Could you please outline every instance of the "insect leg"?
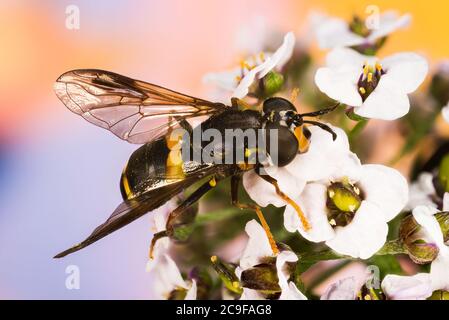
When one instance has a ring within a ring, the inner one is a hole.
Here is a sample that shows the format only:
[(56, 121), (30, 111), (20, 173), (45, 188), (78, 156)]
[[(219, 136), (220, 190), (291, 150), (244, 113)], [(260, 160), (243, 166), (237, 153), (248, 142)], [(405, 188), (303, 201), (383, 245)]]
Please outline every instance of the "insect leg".
[(154, 247), (157, 241), (161, 238), (167, 236), (172, 232), (175, 225), (174, 221), (180, 217), (180, 216), (186, 212), (186, 210), (202, 197), (206, 193), (216, 186), (217, 180), (214, 176), (213, 178), (208, 181), (202, 185), (196, 190), (186, 199), (174, 210), (169, 214), (166, 225), (166, 230), (155, 234), (151, 242), (150, 249), (149, 253), (150, 259), (153, 259), (153, 255)]
[(270, 228), (264, 217), (260, 207), (256, 205), (252, 204), (243, 204), (239, 202), (238, 196), (238, 192), (241, 179), (241, 175), (240, 174), (232, 176), (231, 181), (231, 196), (233, 205), (240, 209), (247, 209), (255, 211), (259, 219), (266, 234), (273, 252), (276, 256), (279, 252), (279, 250), (273, 236), (270, 230)]
[(274, 186), (277, 195), (294, 208), (297, 213), (300, 220), (303, 226), (304, 230), (308, 230), (311, 228), (309, 223), (304, 213), (298, 204), (284, 193), (280, 188), (276, 179), (268, 175), (261, 175), (256, 169), (256, 173), (263, 179)]

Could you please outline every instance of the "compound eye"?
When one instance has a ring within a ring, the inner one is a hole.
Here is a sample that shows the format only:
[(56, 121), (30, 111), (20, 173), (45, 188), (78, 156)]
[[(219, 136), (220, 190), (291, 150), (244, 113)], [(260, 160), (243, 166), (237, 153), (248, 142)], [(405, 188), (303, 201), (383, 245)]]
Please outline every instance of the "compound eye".
[(267, 124), (265, 128), (266, 130), (266, 142), (267, 152), (270, 156), (276, 166), (281, 167), (285, 166), (291, 162), (295, 157), (298, 153), (299, 149), (298, 141), (295, 135), (287, 128), (283, 126), (276, 124)]
[(296, 109), (294, 105), (289, 101), (283, 98), (277, 97), (271, 97), (273, 98), (266, 99), (263, 104), (263, 111), (265, 114), (269, 114), (273, 111), (277, 112), (282, 111), (287, 111), (289, 110), (296, 111)]

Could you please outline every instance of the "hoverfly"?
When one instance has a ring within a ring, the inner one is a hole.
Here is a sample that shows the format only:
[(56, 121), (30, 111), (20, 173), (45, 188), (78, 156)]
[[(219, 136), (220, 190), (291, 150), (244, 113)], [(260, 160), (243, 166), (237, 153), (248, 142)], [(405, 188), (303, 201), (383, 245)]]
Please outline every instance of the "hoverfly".
[[(60, 258), (84, 248), (128, 224), (147, 213), (159, 207), (201, 179), (208, 180), (183, 201), (169, 216), (167, 223), (167, 231), (153, 236), (152, 247), (159, 238), (167, 235), (175, 220), (182, 216), (191, 206), (216, 185), (218, 181), (231, 176), (231, 199), (234, 206), (243, 209), (250, 209), (256, 212), (266, 232), (274, 253), (279, 251), (258, 205), (239, 203), (238, 190), (243, 173), (249, 170), (255, 170), (257, 174), (267, 163), (257, 162), (251, 165), (247, 161), (230, 164), (220, 164), (190, 160), (172, 163), (169, 156), (172, 151), (167, 137), (171, 131), (177, 128), (184, 128), (190, 135), (212, 128), (222, 132), (228, 129), (256, 129), (265, 128), (276, 129), (279, 147), (277, 167), (286, 166), (298, 153), (306, 151), (310, 137), (310, 132), (304, 124), (316, 125), (332, 134), (335, 141), (336, 135), (328, 125), (304, 118), (323, 115), (335, 109), (338, 105), (314, 112), (299, 114), (291, 102), (279, 97), (269, 98), (264, 101), (261, 110), (243, 109), (239, 99), (232, 99), (232, 106), (212, 102), (173, 91), (163, 87), (130, 78), (111, 72), (92, 69), (83, 69), (65, 72), (57, 80), (54, 87), (57, 96), (70, 110), (92, 123), (110, 131), (120, 138), (129, 142), (143, 145), (133, 152), (121, 175), (120, 184), (123, 201), (106, 221), (95, 229), (84, 241), (58, 254), (54, 258)], [(284, 193), (280, 189), (275, 179), (267, 175), (259, 175), (273, 185), (278, 195), (297, 210), (305, 229), (309, 227), (301, 208)], [(209, 118), (193, 129), (188, 120), (205, 116)], [(221, 150), (222, 154), (226, 153), (229, 146), (215, 145), (213, 150)]]

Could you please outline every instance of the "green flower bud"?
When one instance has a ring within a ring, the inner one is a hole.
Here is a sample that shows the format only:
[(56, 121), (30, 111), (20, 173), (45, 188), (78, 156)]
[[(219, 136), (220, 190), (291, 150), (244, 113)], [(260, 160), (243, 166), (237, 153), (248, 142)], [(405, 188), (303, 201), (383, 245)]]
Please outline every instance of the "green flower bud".
[(436, 259), (439, 251), (437, 246), (433, 243), (427, 242), (426, 236), (421, 227), (416, 221), (411, 214), (402, 219), (399, 231), (400, 238), (403, 242), (403, 246), (409, 256), (415, 263), (420, 264), (426, 264), (431, 262)]
[(426, 299), (428, 300), (449, 300), (449, 292), (445, 291), (438, 290), (433, 292), (432, 296)]
[(274, 71), (270, 71), (267, 75), (264, 76), (260, 83), (260, 87), (262, 95), (266, 97), (272, 96), (274, 94), (281, 90), (284, 83), (284, 76), (280, 73), (278, 73)]
[(217, 273), (226, 288), (230, 291), (236, 294), (242, 294), (243, 290), (238, 278), (235, 273), (236, 266), (231, 264), (222, 262), (217, 256), (212, 256), (210, 260), (214, 269)]
[(329, 223), (334, 226), (345, 226), (351, 222), (362, 201), (361, 192), (359, 188), (348, 181), (344, 181), (342, 182), (335, 182), (330, 185), (327, 190), (327, 206), (330, 212), (328, 216)]
[(243, 271), (241, 276), (241, 280), (242, 286), (248, 288), (260, 291), (262, 294), (271, 295), (275, 294), (280, 293), (281, 289), (278, 283), (279, 281), (277, 273), (276, 266), (272, 264), (263, 263)]
[(183, 288), (177, 288), (173, 290), (172, 290), (167, 298), (167, 300), (184, 300), (187, 294), (187, 290)]
[(435, 213), (435, 218), (436, 218), (439, 224), (443, 234), (444, 239), (444, 243), (445, 242), (449, 241), (449, 212), (441, 212), (436, 214)]
[(449, 154), (445, 156), (444, 156), (441, 161), (439, 167), (438, 177), (441, 185), (445, 192), (449, 192)]

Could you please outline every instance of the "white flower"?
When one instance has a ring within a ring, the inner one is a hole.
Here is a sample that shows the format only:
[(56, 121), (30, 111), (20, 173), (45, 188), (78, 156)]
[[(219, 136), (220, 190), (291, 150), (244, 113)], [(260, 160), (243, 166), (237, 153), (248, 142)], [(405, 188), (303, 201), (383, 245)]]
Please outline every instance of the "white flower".
[(325, 292), (320, 298), (320, 300), (355, 300), (357, 295), (357, 291), (355, 279), (353, 277), (349, 277), (338, 281), (338, 282), (334, 283), (327, 288)]
[[(240, 280), (242, 272), (259, 264), (268, 257), (273, 257), (272, 250), (267, 238), (264, 230), (261, 225), (254, 220), (250, 220), (246, 225), (245, 230), (248, 235), (249, 239), (246, 247), (241, 258), (239, 267), (236, 268), (236, 275)], [(295, 262), (298, 260), (297, 255), (290, 251), (283, 251), (276, 256), (276, 267), (279, 287), (281, 288), (281, 294), (279, 299), (284, 300), (306, 300), (307, 298), (300, 292), (292, 281), (288, 281), (289, 275), (287, 268), (287, 262)], [(242, 300), (264, 299), (263, 295), (256, 290), (243, 287)]]
[[(388, 222), (401, 212), (407, 201), (408, 195), (408, 186), (404, 177), (397, 170), (380, 165), (363, 165), (355, 167), (351, 175), (342, 175), (336, 178), (308, 183), (297, 200), (312, 227), (308, 232), (304, 230), (293, 208), (287, 205), (284, 215), (284, 225), (289, 232), (299, 231), (301, 235), (310, 241), (317, 242), (325, 241), (327, 246), (339, 253), (357, 258), (367, 259), (379, 250), (385, 243), (388, 231)], [(334, 207), (329, 207), (329, 203), (333, 203)]]
[(432, 200), (432, 196), (436, 196), (436, 191), (433, 182), (433, 175), (427, 172), (423, 172), (418, 176), (417, 181), (411, 184), (409, 190), (409, 200), (405, 210), (411, 210), (417, 207), (417, 206), (424, 205), (428, 206), (437, 207), (437, 204)]
[(444, 119), (448, 124), (449, 122), (449, 102), (447, 105), (442, 108), (442, 115)]
[[(435, 244), (439, 249), (437, 258), (431, 263), (430, 275), (432, 288), (434, 290), (442, 290), (449, 291), (449, 246), (445, 244), (443, 234), (440, 226), (434, 215), (439, 212), (436, 208), (429, 206), (419, 206), (413, 210), (413, 216), (416, 221), (423, 229), (427, 241)], [(443, 211), (449, 210), (449, 193), (445, 193), (443, 203)]]
[[(311, 134), (309, 149), (306, 153), (298, 154), (292, 162), (284, 167), (265, 167), (266, 173), (277, 180), (281, 190), (291, 198), (297, 198), (304, 188), (307, 181), (314, 181), (329, 177), (336, 172), (344, 172), (360, 163), (357, 157), (350, 151), (347, 137), (345, 133), (342, 129), (329, 125), (337, 135), (337, 139), (333, 142), (331, 134), (317, 127), (309, 127)], [(274, 187), (256, 174), (255, 172), (251, 171), (244, 174), (243, 179), (243, 184), (250, 197), (260, 206), (265, 207), (269, 204), (279, 207), (287, 205), (276, 193)]]
[(368, 118), (392, 120), (402, 117), (409, 112), (410, 104), (407, 94), (411, 93), (416, 90), (426, 77), (428, 69), (428, 64), (424, 58), (414, 53), (409, 52), (395, 54), (381, 60), (375, 57), (362, 55), (352, 49), (344, 48), (338, 48), (331, 51), (327, 56), (326, 60), (327, 66), (318, 69), (315, 76), (315, 82), (319, 89), (333, 99), (352, 107), (357, 115)]
[[(171, 211), (175, 209), (177, 205), (175, 200), (173, 200), (168, 202), (162, 206), (151, 212), (150, 217), (151, 225), (151, 229), (154, 234), (166, 230), (166, 225), (168, 217)], [(158, 239), (153, 249), (153, 259), (149, 259), (146, 266), (146, 271), (151, 272), (153, 268), (159, 264), (160, 259), (165, 259), (164, 255), (169, 252), (170, 240), (167, 236), (162, 238)]]
[(158, 299), (168, 299), (175, 290), (181, 292), (185, 295), (184, 300), (196, 300), (197, 289), (195, 280), (189, 281), (185, 281), (182, 276), (181, 273), (175, 263), (168, 254), (164, 254), (158, 257), (158, 262), (151, 271), (154, 287), (154, 291)]
[(430, 275), (426, 273), (420, 273), (413, 276), (409, 276), (387, 275), (382, 282), (382, 289), (385, 294), (389, 300), (423, 300), (431, 296), (433, 291), (431, 286), (431, 282)]
[[(146, 266), (146, 271), (151, 274), (154, 285), (154, 290), (157, 299), (165, 299), (169, 298), (172, 292), (176, 290), (181, 291), (185, 294), (185, 300), (192, 300), (196, 299), (196, 284), (195, 280), (189, 281), (184, 280), (176, 264), (169, 255), (170, 240), (167, 236), (157, 241), (153, 251), (153, 259), (149, 259)], [(176, 208), (176, 201), (173, 200), (168, 202), (151, 213), (151, 228), (154, 234), (166, 230), (167, 219), (171, 211)]]
[(388, 11), (379, 16), (378, 25), (368, 26), (364, 23), (368, 31), (366, 35), (361, 35), (352, 31), (349, 24), (345, 20), (333, 17), (329, 17), (322, 14), (316, 13), (311, 16), (312, 22), (319, 45), (323, 49), (328, 49), (338, 47), (345, 47), (374, 44), (376, 40), (386, 36), (396, 30), (407, 27), (410, 23), (412, 17), (408, 14), (398, 16), (394, 11)]
[(243, 61), (242, 62), (240, 67), (224, 72), (216, 73), (212, 73), (205, 75), (204, 80), (207, 83), (212, 83), (226, 91), (231, 91), (232, 93), (231, 97), (242, 98), (248, 94), (249, 88), (255, 80), (261, 79), (272, 70), (280, 70), (290, 58), (292, 55), (295, 42), (295, 38), (294, 33), (290, 32), (285, 35), (282, 45), (272, 54), (270, 53), (262, 53), (256, 54)]
[[(413, 276), (409, 276), (387, 275), (382, 282), (381, 285), (382, 290), (388, 300), (422, 300), (431, 296), (432, 294), (430, 275), (425, 273), (421, 273)], [(341, 280), (329, 286), (321, 298), (321, 300), (355, 300), (359, 295), (360, 288), (356, 284), (354, 278), (350, 277)]]
[(248, 54), (269, 50), (271, 48), (276, 48), (278, 41), (284, 35), (280, 31), (270, 27), (266, 18), (261, 15), (251, 16), (250, 20), (245, 22), (239, 29), (236, 36), (236, 47), (240, 52)]

